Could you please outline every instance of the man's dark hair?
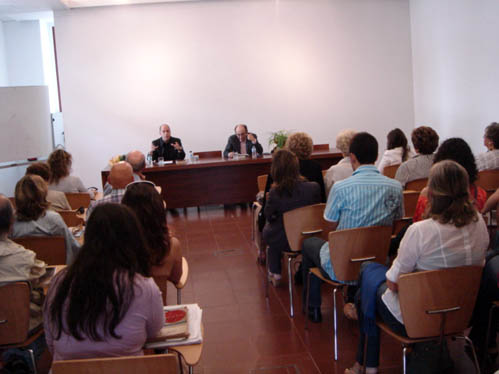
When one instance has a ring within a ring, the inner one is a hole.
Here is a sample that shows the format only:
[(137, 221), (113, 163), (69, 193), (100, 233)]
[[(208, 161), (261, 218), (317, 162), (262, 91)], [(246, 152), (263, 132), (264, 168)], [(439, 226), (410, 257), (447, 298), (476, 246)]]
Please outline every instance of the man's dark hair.
[(350, 153), (355, 155), (360, 164), (374, 164), (377, 158), (378, 154), (378, 143), (375, 137), (370, 134), (366, 132), (360, 132), (355, 135), (352, 140), (349, 148)]
[(0, 194), (0, 235), (5, 235), (3, 234), (8, 233), (11, 226), (13, 222), (14, 213), (12, 205), (8, 199), (4, 196)]
[(499, 149), (499, 123), (495, 122), (493, 122), (485, 128), (485, 137), (486, 137), (492, 141), (494, 146), (494, 149)]

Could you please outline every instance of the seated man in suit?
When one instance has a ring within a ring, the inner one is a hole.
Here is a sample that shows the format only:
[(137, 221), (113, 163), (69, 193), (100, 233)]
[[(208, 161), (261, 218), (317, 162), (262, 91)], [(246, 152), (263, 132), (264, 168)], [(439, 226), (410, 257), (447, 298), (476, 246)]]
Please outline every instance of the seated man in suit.
[(232, 158), (234, 155), (234, 153), (245, 154), (251, 155), (251, 151), (253, 146), (254, 146), (258, 155), (260, 155), (263, 153), (263, 149), (260, 143), (258, 142), (256, 134), (252, 133), (248, 133), (247, 126), (243, 124), (240, 124), (235, 126), (235, 134), (230, 136), (224, 151), (222, 155), (226, 158)]
[[(382, 175), (374, 165), (378, 154), (378, 143), (373, 136), (365, 132), (356, 134), (352, 139), (349, 148), (351, 165), (354, 171), (352, 176), (335, 183), (329, 195), (324, 213), (324, 219), (333, 223), (336, 230), (341, 230), (372, 226), (391, 226), (393, 220), (403, 217), (403, 192), (400, 182)], [(335, 275), (330, 258), (329, 243), (317, 237), (313, 237), (304, 240), (302, 269), (303, 281), (303, 301), (305, 302), (307, 286), (307, 276), (309, 268), (319, 267), (323, 275), (327, 278), (335, 280)], [(313, 322), (320, 322), (322, 318), (320, 310), (321, 302), (320, 279), (312, 275), (310, 279), (310, 288), (308, 317)]]
[(183, 149), (181, 141), (179, 138), (171, 137), (171, 130), (169, 124), (164, 124), (160, 126), (159, 130), (161, 137), (153, 141), (151, 146), (151, 150), (150, 152), (154, 161), (158, 161), (158, 157), (162, 157), (166, 160), (183, 160), (185, 157), (185, 153)]

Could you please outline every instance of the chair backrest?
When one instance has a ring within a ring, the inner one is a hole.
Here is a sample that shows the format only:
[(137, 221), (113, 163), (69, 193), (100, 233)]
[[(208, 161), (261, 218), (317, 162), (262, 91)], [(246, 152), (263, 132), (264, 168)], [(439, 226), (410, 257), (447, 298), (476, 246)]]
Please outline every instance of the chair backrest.
[(58, 211), (58, 212), (61, 216), (68, 227), (76, 227), (84, 224), (84, 220), (83, 218), (78, 216), (77, 212), (74, 210), (61, 210), (63, 211)]
[(199, 156), (200, 159), (215, 158), (222, 158), (222, 151), (218, 150), (216, 151), (209, 151), (199, 152), (195, 152), (192, 154)]
[(397, 219), (393, 221), (392, 235), (395, 236), (406, 226), (410, 223), (411, 223), (412, 217), (404, 217), (406, 218)]
[(479, 186), (483, 188), (489, 195), (495, 191), (499, 186), (499, 170), (483, 170), (478, 173), (478, 179), (475, 183)]
[(81, 208), (79, 207), (88, 208), (90, 204), (90, 195), (87, 193), (65, 193), (67, 199), (71, 208), (75, 210)]
[(30, 285), (26, 282), (9, 283), (0, 287), (0, 312), (0, 345), (8, 345), (21, 343), (26, 340), (28, 335), (30, 311), (29, 309), (30, 297)]
[(405, 217), (413, 217), (416, 210), (417, 202), (421, 191), (405, 190), (403, 192), (404, 214)]
[(301, 251), (304, 239), (315, 236), (327, 240), (329, 232), (333, 229), (331, 222), (326, 221), (323, 217), (324, 214), (325, 204), (321, 203), (294, 209), (283, 214), (283, 221), (285, 230), (289, 245), (292, 251)]
[(329, 239), (330, 257), (337, 280), (346, 281), (350, 281), (357, 280), (359, 273), (361, 264), (365, 261), (373, 261), (384, 264), (387, 258), (392, 231), (392, 226), (373, 226), (343, 230), (339, 230), (329, 233)]
[(423, 178), (421, 179), (417, 179), (406, 183), (405, 188), (405, 190), (417, 191), (421, 192), (419, 191), (423, 190), (425, 186), (426, 187), (428, 180), (428, 178)]
[(119, 357), (112, 357), (89, 359), (70, 360), (62, 361), (54, 361), (52, 365), (52, 374), (134, 374), (138, 373), (145, 374), (168, 374), (177, 373), (177, 363), (175, 354), (159, 354), (157, 355), (131, 356)]
[(396, 165), (385, 166), (383, 170), (383, 175), (384, 175), (390, 178), (394, 178), (397, 171), (400, 165), (401, 164), (394, 164)]
[(314, 144), (313, 147), (313, 151), (318, 151), (329, 150), (329, 144)]
[(267, 174), (263, 175), (259, 175), (257, 178), (258, 191), (264, 191), (267, 182), (268, 176)]
[(47, 263), (47, 265), (62, 265), (66, 264), (66, 250), (64, 237), (60, 236), (30, 236), (26, 237), (14, 238), (13, 241), (35, 252), (37, 256), (37, 258)]
[[(475, 303), (480, 283), (482, 270), (482, 266), (464, 266), (460, 267), (418, 272), (401, 275), (398, 280), (399, 298), (404, 324), (409, 337), (416, 338), (440, 336), (442, 327), (445, 335), (461, 332), (468, 327), (471, 316)], [(442, 319), (445, 314), (445, 320), (442, 325)]]

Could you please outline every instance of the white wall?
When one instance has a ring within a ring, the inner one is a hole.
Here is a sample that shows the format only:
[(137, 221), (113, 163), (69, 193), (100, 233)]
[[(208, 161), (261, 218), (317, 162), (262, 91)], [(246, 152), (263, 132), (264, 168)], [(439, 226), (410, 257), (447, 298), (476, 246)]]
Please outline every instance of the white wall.
[(414, 127), (409, 11), (409, 1), (379, 0), (350, 1), (342, 0), (304, 0), (252, 1), (237, 0), (140, 5), (59, 11), (54, 13), (63, 112), (65, 120), (67, 150), (73, 153), (75, 171), (89, 185), (100, 185), (100, 171), (112, 156), (137, 148), (148, 151), (151, 139), (158, 137), (158, 126), (165, 121), (171, 124), (173, 135), (181, 138), (186, 149), (196, 151), (222, 149), (235, 124), (245, 122), (256, 133), (266, 149), (269, 131), (281, 129), (308, 131), (317, 143), (333, 142), (337, 132), (346, 127), (370, 131), (379, 138), (381, 149), (386, 146), (386, 132), (397, 126), (408, 132)]
[(6, 62), (5, 47), (4, 39), (3, 22), (0, 22), (0, 86), (7, 86), (8, 84), (8, 78)]
[(7, 65), (7, 69), (10, 86), (17, 86), (44, 85), (43, 65), (39, 21), (8, 21), (3, 23), (4, 30), (5, 50)]
[(483, 144), (483, 130), (491, 121), (499, 121), (499, 3), (495, 0), (482, 0), (478, 2), (467, 0), (412, 0), (410, 4), (412, 44), (413, 48), (415, 123), (432, 125), (439, 133), (442, 140), (454, 136), (462, 137), (467, 140), (475, 153), (485, 152)]

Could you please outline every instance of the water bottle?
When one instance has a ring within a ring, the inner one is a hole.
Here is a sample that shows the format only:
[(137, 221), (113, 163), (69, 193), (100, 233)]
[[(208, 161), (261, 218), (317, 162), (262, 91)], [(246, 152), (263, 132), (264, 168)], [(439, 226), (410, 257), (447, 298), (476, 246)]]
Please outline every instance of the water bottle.
[(189, 151), (189, 159), (190, 163), (193, 163), (194, 162), (194, 158), (193, 151)]
[(253, 144), (251, 151), (251, 154), (253, 159), (257, 158), (257, 153), (256, 148)]
[(150, 167), (151, 167), (153, 163), (152, 158), (152, 154), (148, 153), (147, 156), (147, 166)]

